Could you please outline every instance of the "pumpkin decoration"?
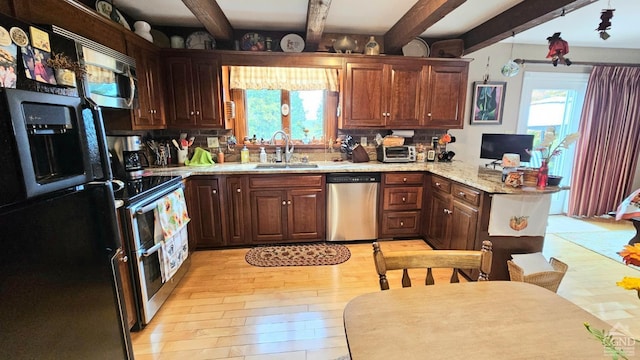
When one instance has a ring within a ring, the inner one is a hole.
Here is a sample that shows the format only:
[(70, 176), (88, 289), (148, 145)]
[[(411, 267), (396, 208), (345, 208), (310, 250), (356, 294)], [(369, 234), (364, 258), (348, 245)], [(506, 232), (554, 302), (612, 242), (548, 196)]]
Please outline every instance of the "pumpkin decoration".
[(525, 229), (528, 225), (528, 216), (512, 216), (510, 219), (509, 224), (510, 228), (516, 231), (520, 231)]

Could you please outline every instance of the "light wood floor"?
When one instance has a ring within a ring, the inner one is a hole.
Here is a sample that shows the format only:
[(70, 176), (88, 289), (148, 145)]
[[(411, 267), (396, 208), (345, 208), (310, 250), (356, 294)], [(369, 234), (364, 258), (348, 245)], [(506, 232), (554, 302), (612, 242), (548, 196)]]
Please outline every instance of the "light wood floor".
[[(191, 270), (152, 321), (143, 331), (131, 333), (136, 359), (176, 359), (317, 360), (335, 359), (348, 354), (342, 320), (342, 310), (348, 301), (358, 295), (368, 292), (380, 291), (372, 259), (371, 244), (348, 245), (353, 256), (346, 262), (336, 266), (260, 268), (249, 265), (244, 260), (246, 249), (195, 252)], [(638, 271), (563, 239), (561, 232), (584, 230), (584, 222), (563, 217), (555, 217), (548, 228), (544, 252), (546, 257), (555, 256), (569, 265), (569, 270), (560, 287), (559, 294), (615, 326), (625, 329), (631, 335), (640, 339), (640, 301), (634, 292), (623, 290), (614, 284), (624, 276), (640, 276)], [(422, 240), (382, 242), (383, 250), (428, 248)], [(448, 281), (449, 272), (436, 274), (436, 280)], [(400, 278), (390, 278), (391, 286), (399, 287)], [(624, 244), (628, 239), (615, 239)], [(607, 222), (598, 225), (607, 229)]]

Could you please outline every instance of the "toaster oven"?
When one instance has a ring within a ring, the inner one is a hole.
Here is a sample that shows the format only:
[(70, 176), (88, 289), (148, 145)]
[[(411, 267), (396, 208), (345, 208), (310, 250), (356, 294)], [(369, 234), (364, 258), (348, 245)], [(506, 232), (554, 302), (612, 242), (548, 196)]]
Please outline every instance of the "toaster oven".
[(380, 146), (376, 149), (377, 155), (377, 160), (381, 162), (388, 163), (401, 163), (416, 162), (416, 150), (415, 146), (409, 145), (403, 145), (401, 146)]

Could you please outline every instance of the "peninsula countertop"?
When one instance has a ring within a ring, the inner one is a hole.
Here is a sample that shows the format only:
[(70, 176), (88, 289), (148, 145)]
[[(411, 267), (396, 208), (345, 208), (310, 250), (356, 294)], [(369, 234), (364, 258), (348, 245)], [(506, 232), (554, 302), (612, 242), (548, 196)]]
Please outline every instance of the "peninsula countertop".
[(522, 187), (516, 188), (506, 185), (501, 180), (502, 174), (500, 170), (489, 169), (476, 165), (455, 160), (451, 162), (382, 163), (377, 161), (354, 163), (347, 161), (312, 161), (318, 166), (313, 168), (257, 168), (258, 163), (231, 163), (217, 164), (210, 166), (189, 166), (155, 167), (147, 169), (149, 174), (160, 175), (178, 175), (184, 178), (192, 176), (210, 175), (267, 174), (309, 174), (347, 172), (428, 172), (470, 186), (488, 193), (501, 194), (538, 194), (553, 193), (568, 188), (564, 187), (548, 187), (544, 190), (538, 190), (534, 187)]

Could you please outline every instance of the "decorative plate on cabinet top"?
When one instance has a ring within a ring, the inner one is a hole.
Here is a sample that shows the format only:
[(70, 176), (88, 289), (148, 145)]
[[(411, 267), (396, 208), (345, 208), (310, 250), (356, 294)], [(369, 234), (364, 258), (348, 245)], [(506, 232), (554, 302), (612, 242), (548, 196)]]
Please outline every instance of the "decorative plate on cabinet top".
[(428, 44), (422, 39), (418, 37), (412, 40), (404, 46), (402, 47), (402, 51), (404, 56), (419, 57), (428, 57), (430, 52)]
[(153, 43), (162, 48), (170, 48), (170, 40), (168, 36), (162, 32), (156, 29), (151, 29), (150, 32), (153, 38)]
[(303, 52), (305, 45), (305, 43), (302, 37), (296, 34), (291, 33), (286, 35), (281, 39), (280, 44), (281, 48), (283, 52)]
[(208, 32), (204, 31), (196, 31), (187, 37), (186, 42), (186, 48), (191, 49), (211, 49), (215, 48), (216, 43), (214, 39)]
[(107, 1), (102, 0), (98, 0), (95, 5), (97, 12), (108, 19), (110, 19), (119, 23), (124, 27), (129, 30), (131, 30), (131, 28), (127, 22), (124, 17), (116, 7), (115, 11), (117, 20), (112, 19), (111, 15), (113, 7), (112, 4)]
[(266, 50), (265, 41), (264, 43), (264, 38), (261, 34), (255, 33), (246, 33), (243, 37), (241, 41), (241, 49), (245, 51), (262, 51)]

